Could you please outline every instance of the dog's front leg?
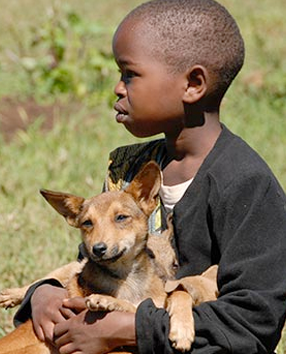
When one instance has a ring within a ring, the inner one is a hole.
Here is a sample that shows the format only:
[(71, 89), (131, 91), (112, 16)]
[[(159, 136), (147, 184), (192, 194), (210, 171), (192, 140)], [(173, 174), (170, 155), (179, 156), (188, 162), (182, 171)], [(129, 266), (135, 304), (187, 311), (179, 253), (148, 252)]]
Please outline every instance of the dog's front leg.
[(175, 348), (181, 351), (185, 351), (190, 350), (195, 335), (194, 322), (192, 311), (193, 306), (198, 305), (203, 302), (216, 300), (218, 294), (217, 281), (216, 282), (218, 267), (217, 265), (213, 265), (200, 275), (186, 277), (176, 280), (168, 280), (165, 284), (165, 290), (167, 294), (166, 303), (166, 308), (170, 316), (170, 331), (169, 338), (172, 342)]
[(23, 301), (24, 297), (30, 286), (41, 280), (48, 279), (52, 278), (57, 280), (61, 283), (63, 287), (66, 287), (71, 278), (81, 271), (86, 261), (85, 259), (81, 262), (75, 261), (54, 270), (40, 279), (39, 279), (28, 285), (20, 288), (11, 288), (5, 289), (0, 292), (0, 307), (10, 308), (14, 307), (18, 305)]
[(170, 325), (169, 338), (172, 343), (172, 346), (176, 349), (183, 352), (185, 351), (189, 351), (194, 340), (195, 335), (194, 322), (192, 310), (193, 306), (193, 299), (191, 295), (184, 291), (177, 290), (168, 295), (166, 299), (166, 309), (169, 314), (170, 318)]
[(4, 289), (4, 290), (0, 292), (0, 307), (8, 308), (12, 308), (18, 305), (22, 302), (25, 295), (29, 287), (30, 286), (24, 286), (26, 287), (18, 288), (12, 288)]
[(93, 294), (86, 298), (86, 304), (88, 309), (92, 311), (113, 311), (128, 312), (135, 313), (136, 311), (136, 306), (135, 306), (131, 303), (127, 301), (115, 298), (107, 295)]

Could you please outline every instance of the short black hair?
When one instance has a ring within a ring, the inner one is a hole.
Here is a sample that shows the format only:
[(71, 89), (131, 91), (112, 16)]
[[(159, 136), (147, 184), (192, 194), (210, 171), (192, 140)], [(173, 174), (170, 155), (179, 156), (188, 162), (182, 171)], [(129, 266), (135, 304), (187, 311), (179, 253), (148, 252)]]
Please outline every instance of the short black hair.
[(155, 44), (152, 49), (154, 55), (167, 64), (172, 71), (180, 72), (185, 70), (196, 64), (205, 66), (209, 72), (215, 75), (216, 81), (213, 94), (220, 100), (231, 83), (238, 73), (243, 65), (245, 53), (244, 46), (244, 42), (239, 29), (234, 19), (222, 5), (213, 0), (153, 0), (142, 4), (129, 13), (125, 19), (139, 20), (147, 32), (151, 33)]

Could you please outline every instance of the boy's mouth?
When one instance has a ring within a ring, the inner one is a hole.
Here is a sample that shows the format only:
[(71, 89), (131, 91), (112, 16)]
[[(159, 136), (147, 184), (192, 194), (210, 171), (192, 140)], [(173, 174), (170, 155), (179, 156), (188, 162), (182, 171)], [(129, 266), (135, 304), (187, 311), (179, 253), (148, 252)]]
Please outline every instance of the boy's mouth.
[(122, 123), (128, 114), (127, 111), (125, 111), (121, 105), (117, 102), (116, 104), (115, 102), (114, 108), (118, 113), (116, 114), (116, 118), (117, 122), (121, 123), (121, 121)]

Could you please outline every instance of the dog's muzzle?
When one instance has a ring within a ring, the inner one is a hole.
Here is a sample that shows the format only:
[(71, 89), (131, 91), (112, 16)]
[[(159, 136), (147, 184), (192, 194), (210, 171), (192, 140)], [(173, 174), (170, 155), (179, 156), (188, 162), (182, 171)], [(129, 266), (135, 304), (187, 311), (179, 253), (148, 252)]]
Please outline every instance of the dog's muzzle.
[(94, 255), (99, 258), (101, 258), (106, 253), (107, 249), (107, 245), (103, 242), (99, 242), (94, 245), (92, 250)]

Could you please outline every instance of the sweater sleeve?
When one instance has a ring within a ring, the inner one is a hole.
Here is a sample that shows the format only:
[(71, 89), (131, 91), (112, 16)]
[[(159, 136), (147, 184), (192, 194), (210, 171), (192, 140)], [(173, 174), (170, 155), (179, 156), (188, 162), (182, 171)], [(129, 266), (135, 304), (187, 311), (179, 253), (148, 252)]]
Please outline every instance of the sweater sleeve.
[[(212, 207), (209, 227), (220, 254), (218, 278), (218, 286), (220, 294), (217, 301), (204, 303), (194, 308), (193, 312), (195, 321), (196, 338), (191, 350), (193, 354), (250, 353), (268, 354), (273, 352), (279, 340), (285, 319), (286, 305), (286, 279), (285, 275), (286, 263), (286, 203), (285, 196), (274, 177), (264, 174), (257, 174), (246, 179), (238, 178), (215, 196), (216, 204)], [(167, 336), (168, 318), (166, 314), (162, 315), (150, 302), (145, 302), (138, 308), (136, 324), (137, 336), (140, 353), (168, 353), (172, 352)], [(186, 220), (193, 220), (190, 215)], [(149, 341), (143, 339), (149, 337)]]
[(34, 292), (38, 287), (42, 285), (47, 284), (57, 287), (62, 287), (62, 285), (55, 279), (44, 279), (46, 280), (41, 280), (31, 286), (28, 290), (22, 302), (20, 307), (16, 313), (13, 320), (14, 324), (16, 327), (27, 321), (31, 316), (31, 298)]

